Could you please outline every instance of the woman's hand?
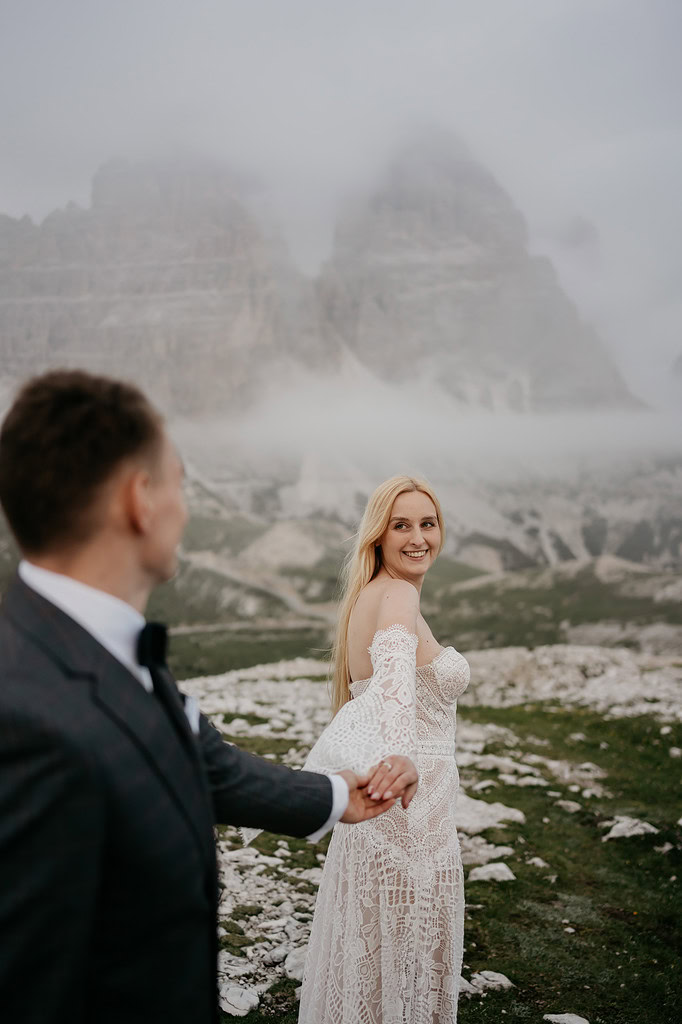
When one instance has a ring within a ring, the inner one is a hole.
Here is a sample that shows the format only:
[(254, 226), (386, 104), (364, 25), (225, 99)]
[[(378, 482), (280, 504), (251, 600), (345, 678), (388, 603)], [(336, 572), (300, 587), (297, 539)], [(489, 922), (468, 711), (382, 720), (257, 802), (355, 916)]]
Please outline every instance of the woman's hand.
[(383, 761), (368, 772), (369, 781), (367, 792), (371, 799), (378, 801), (401, 798), (403, 807), (407, 809), (418, 787), (418, 772), (410, 758), (400, 755), (389, 755)]
[(340, 820), (345, 823), (353, 824), (374, 818), (392, 807), (395, 802), (395, 798), (385, 798), (379, 801), (368, 795), (367, 788), (369, 776), (360, 777), (350, 770), (344, 770), (337, 773), (346, 781), (349, 791), (349, 802), (346, 810)]

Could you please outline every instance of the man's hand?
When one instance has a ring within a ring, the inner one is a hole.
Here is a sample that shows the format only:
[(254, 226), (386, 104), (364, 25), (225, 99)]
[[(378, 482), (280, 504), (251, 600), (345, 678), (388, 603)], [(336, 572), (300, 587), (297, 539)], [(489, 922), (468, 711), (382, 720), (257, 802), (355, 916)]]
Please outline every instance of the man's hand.
[(369, 776), (360, 777), (350, 770), (344, 770), (337, 773), (345, 779), (349, 789), (349, 802), (346, 810), (340, 820), (345, 823), (355, 824), (375, 817), (392, 807), (395, 802), (395, 798), (383, 799), (374, 799), (368, 795), (367, 788)]
[(406, 810), (418, 787), (418, 774), (415, 766), (409, 758), (401, 755), (391, 755), (386, 757), (384, 761), (369, 771), (369, 783), (367, 792), (370, 797), (378, 802), (384, 802), (389, 799), (402, 797), (402, 805)]

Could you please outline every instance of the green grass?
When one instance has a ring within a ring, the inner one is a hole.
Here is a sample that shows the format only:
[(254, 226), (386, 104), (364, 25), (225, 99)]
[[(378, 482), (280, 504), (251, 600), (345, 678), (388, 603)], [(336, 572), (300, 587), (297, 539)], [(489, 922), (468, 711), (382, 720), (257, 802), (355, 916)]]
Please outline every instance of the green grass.
[(194, 514), (189, 519), (183, 537), (183, 546), (187, 551), (206, 550), (217, 552), (225, 551), (237, 554), (267, 531), (267, 526), (257, 523), (235, 514), (228, 519), (216, 518)]
[(225, 631), (172, 634), (170, 642), (169, 665), (178, 679), (186, 679), (194, 676), (219, 674), (233, 669), (299, 657), (322, 659), (327, 657), (329, 649), (329, 640), (325, 632), (311, 629), (244, 631)]
[[(661, 742), (660, 724), (648, 718), (605, 722), (592, 712), (572, 709), (551, 713), (539, 706), (505, 710), (467, 709), (467, 718), (509, 726), (522, 740), (530, 735), (551, 741), (548, 748), (528, 742), (526, 748), (544, 756), (597, 763), (609, 773), (605, 783), (612, 796), (587, 800), (551, 780), (550, 788), (584, 805), (575, 816), (565, 812), (541, 789), (499, 785), (487, 797), (520, 808), (526, 815), (526, 825), (512, 829), (518, 856), (507, 860), (518, 879), (512, 884), (476, 883), (467, 885), (467, 903), (484, 904), (467, 921), (465, 961), (473, 971), (488, 968), (504, 972), (517, 986), (511, 994), (491, 994), (477, 1006), (464, 1000), (459, 1020), (499, 1021), (502, 1008), (511, 1020), (540, 1020), (543, 1013), (575, 1012), (595, 1024), (671, 1024), (678, 1021), (682, 964), (682, 856), (679, 848), (663, 856), (653, 849), (667, 841), (682, 846), (682, 829), (677, 825), (682, 766), (668, 756), (668, 746), (682, 743), (682, 726)], [(659, 835), (604, 841), (598, 822), (617, 813), (643, 818), (660, 829)], [(523, 863), (530, 854), (542, 857), (551, 867), (539, 870)], [(493, 840), (510, 842), (512, 828), (486, 835)], [(584, 732), (588, 741), (575, 743), (568, 738), (572, 732)], [(488, 752), (509, 753), (506, 748), (487, 747)], [(566, 919), (576, 933), (564, 933)], [(542, 876), (557, 874), (554, 885)]]
[[(608, 773), (603, 783), (611, 795), (588, 799), (574, 793), (539, 766), (553, 790), (584, 805), (575, 815), (560, 809), (544, 788), (498, 785), (482, 798), (523, 809), (527, 822), (483, 833), (488, 840), (513, 846), (515, 854), (505, 859), (517, 878), (511, 883), (467, 883), (466, 897), (469, 907), (465, 929), (465, 977), (485, 968), (506, 974), (515, 985), (513, 991), (460, 1000), (459, 1023), (499, 1024), (502, 1020), (540, 1022), (544, 1013), (576, 1013), (597, 1024), (679, 1024), (682, 999), (682, 828), (676, 824), (681, 814), (682, 763), (668, 755), (669, 746), (682, 746), (682, 725), (676, 725), (668, 736), (660, 737), (660, 723), (648, 717), (605, 721), (591, 710), (554, 709), (538, 704), (507, 709), (467, 708), (463, 716), (475, 722), (494, 723), (510, 728), (519, 738), (519, 750), (578, 763), (593, 761)], [(296, 984), (288, 981), (270, 989), (271, 999), (243, 1019), (249, 1024), (297, 1021)], [(617, 813), (643, 818), (660, 829), (659, 834), (604, 842), (599, 822)], [(263, 852), (273, 852), (279, 838), (285, 838), (295, 853), (290, 863), (305, 867), (317, 865), (315, 853), (326, 848), (326, 842), (313, 848), (303, 841), (264, 834), (255, 842)], [(496, 772), (462, 772), (464, 786), (486, 776), (497, 780)], [(525, 863), (530, 856), (541, 856), (551, 867), (541, 870)], [(485, 752), (509, 755), (509, 747), (489, 743)], [(263, 739), (239, 741), (263, 753)], [(664, 855), (654, 849), (669, 841), (677, 848)], [(570, 740), (571, 733), (584, 733), (586, 741)], [(566, 920), (575, 933), (565, 933)], [(269, 741), (271, 751), (284, 754)]]
[(563, 622), (574, 625), (612, 621), (644, 625), (657, 621), (682, 625), (682, 603), (673, 601), (655, 603), (651, 597), (637, 597), (621, 594), (618, 585), (605, 583), (596, 578), (592, 566), (587, 566), (571, 578), (554, 577), (550, 586), (535, 587), (534, 582), (546, 570), (534, 569), (518, 575), (511, 587), (508, 581), (493, 581), (465, 591), (454, 592), (448, 587), (424, 588), (423, 610), (432, 630), (443, 644), (452, 643), (460, 649), (512, 646), (534, 646), (564, 642)]

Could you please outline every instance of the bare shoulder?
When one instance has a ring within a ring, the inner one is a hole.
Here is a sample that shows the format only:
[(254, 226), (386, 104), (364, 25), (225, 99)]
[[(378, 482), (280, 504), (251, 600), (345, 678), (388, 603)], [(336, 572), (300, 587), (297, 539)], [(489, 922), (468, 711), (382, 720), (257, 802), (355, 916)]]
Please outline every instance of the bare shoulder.
[(349, 622), (348, 639), (348, 650), (350, 673), (353, 680), (368, 678), (373, 670), (368, 651), (376, 631), (394, 624), (403, 624), (411, 633), (417, 633), (417, 622), (419, 614), (419, 595), (415, 587), (407, 581), (388, 578), (380, 578), (372, 581), (366, 585), (358, 597)]
[(413, 632), (416, 632), (416, 624), (419, 611), (419, 595), (417, 590), (409, 581), (389, 578), (374, 581), (374, 590), (372, 596), (372, 608), (367, 610), (373, 620), (373, 626), (375, 630), (385, 628), (396, 623), (404, 625)]

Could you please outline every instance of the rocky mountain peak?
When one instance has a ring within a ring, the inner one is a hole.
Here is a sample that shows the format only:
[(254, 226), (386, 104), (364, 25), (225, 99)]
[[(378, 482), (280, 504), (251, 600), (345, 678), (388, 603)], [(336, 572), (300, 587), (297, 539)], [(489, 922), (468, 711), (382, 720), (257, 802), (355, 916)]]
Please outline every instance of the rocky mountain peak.
[(523, 411), (624, 406), (635, 404), (610, 357), (561, 289), (550, 264), (528, 254), (525, 223), (509, 196), (457, 138), (435, 131), (417, 133), (394, 157), (377, 187), (340, 218), (333, 254), (314, 283), (297, 271), (257, 183), (220, 164), (110, 161), (95, 174), (89, 210), (70, 204), (39, 224), (0, 216), (0, 351), (4, 375), (14, 380), (54, 363), (83, 365), (104, 372), (134, 376), (171, 413), (225, 412), (245, 407), (268, 380), (283, 383), (301, 367), (327, 378), (337, 372), (346, 354), (367, 374), (386, 383), (418, 378), (466, 406)]

